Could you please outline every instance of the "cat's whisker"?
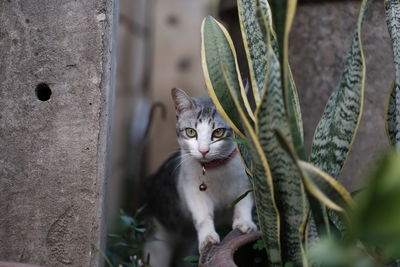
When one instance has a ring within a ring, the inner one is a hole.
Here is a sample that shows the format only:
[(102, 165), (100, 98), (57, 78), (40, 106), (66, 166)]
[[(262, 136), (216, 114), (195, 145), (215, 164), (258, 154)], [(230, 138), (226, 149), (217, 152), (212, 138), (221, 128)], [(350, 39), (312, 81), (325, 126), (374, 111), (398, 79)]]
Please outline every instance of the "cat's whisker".
[(167, 158), (171, 156), (175, 153), (181, 150), (180, 147), (178, 147), (176, 148), (167, 154), (166, 158), (167, 156)]
[[(193, 158), (193, 156), (189, 154), (184, 154), (186, 155), (181, 156), (181, 160), (182, 159), (178, 165), (173, 169), (172, 173), (173, 173), (186, 161), (192, 158)], [(184, 157), (185, 156), (187, 157)]]
[(186, 155), (181, 155), (180, 157), (180, 161), (179, 166), (185, 161), (191, 158), (192, 158), (194, 157), (190, 154), (184, 154)]
[(180, 153), (179, 156), (180, 159), (186, 158), (191, 156), (191, 154), (189, 153), (184, 153), (186, 154)]

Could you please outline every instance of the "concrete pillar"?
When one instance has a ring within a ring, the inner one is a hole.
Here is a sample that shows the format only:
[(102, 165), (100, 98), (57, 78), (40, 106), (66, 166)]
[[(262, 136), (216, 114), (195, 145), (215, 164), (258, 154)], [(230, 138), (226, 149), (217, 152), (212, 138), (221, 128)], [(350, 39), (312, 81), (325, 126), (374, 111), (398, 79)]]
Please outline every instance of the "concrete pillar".
[(114, 35), (118, 1), (105, 0), (4, 0), (0, 2), (0, 203), (0, 260), (26, 262), (47, 266), (100, 266), (102, 261), (97, 251), (92, 244), (104, 249), (105, 226), (103, 222), (105, 218), (104, 206), (106, 183), (108, 173), (109, 125), (114, 86)]

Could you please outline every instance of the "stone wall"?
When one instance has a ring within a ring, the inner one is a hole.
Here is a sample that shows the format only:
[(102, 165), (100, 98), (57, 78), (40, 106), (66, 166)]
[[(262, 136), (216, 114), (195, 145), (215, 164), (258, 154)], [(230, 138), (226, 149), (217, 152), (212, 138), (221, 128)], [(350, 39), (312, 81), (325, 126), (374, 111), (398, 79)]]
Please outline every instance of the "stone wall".
[(0, 260), (26, 262), (47, 266), (98, 266), (102, 262), (97, 251), (92, 244), (104, 249), (104, 214), (105, 186), (108, 173), (109, 121), (112, 101), (114, 77), (113, 46), (114, 20), (117, 16), (117, 1), (105, 0), (29, 0), (23, 1), (5, 0), (0, 2), (0, 217)]

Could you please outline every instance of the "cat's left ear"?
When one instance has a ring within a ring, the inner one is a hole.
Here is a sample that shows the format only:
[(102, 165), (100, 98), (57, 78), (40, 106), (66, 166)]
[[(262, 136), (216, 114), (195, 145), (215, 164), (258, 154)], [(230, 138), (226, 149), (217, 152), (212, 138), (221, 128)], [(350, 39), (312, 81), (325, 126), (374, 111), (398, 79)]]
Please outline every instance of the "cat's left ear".
[(177, 114), (178, 114), (185, 110), (192, 109), (193, 109), (195, 105), (191, 98), (182, 90), (178, 88), (173, 88), (171, 91), (172, 98), (174, 102)]

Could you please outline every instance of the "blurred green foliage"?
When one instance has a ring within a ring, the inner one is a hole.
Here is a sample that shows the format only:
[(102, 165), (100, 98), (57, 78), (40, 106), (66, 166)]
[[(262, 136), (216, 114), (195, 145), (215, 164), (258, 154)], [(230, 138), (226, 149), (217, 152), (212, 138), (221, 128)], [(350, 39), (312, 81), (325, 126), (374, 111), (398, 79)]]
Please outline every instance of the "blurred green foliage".
[(120, 210), (120, 215), (115, 220), (111, 228), (111, 234), (108, 235), (107, 256), (113, 266), (136, 267), (149, 267), (149, 255), (146, 255), (143, 259), (143, 249), (146, 242), (150, 242), (155, 240), (153, 236), (154, 228), (145, 223), (145, 221), (141, 220), (140, 216), (145, 206), (139, 208), (133, 216), (128, 215), (122, 210)]
[(346, 238), (342, 239), (325, 237), (311, 248), (309, 254), (311, 261), (325, 267), (348, 266), (357, 266), (361, 267), (394, 265), (396, 260), (400, 258), (400, 152), (396, 150), (388, 152), (378, 163), (377, 166), (371, 173), (363, 190), (355, 197), (356, 203), (355, 207), (349, 213), (348, 231)]

